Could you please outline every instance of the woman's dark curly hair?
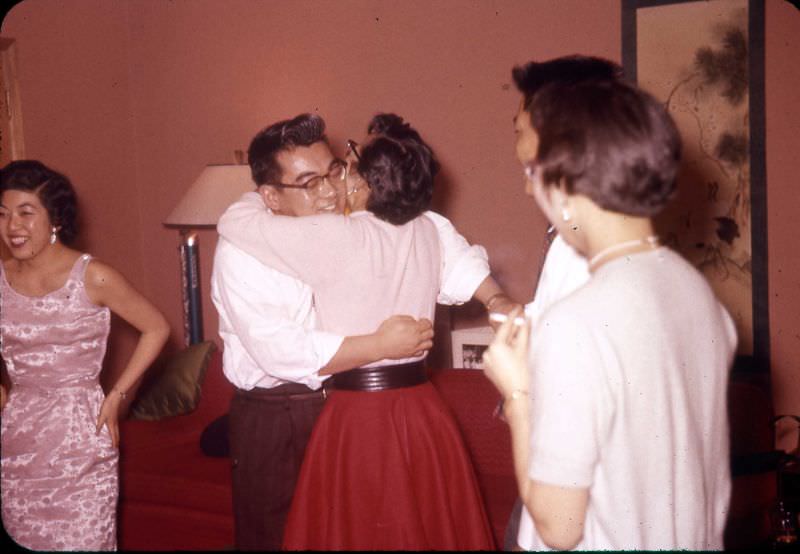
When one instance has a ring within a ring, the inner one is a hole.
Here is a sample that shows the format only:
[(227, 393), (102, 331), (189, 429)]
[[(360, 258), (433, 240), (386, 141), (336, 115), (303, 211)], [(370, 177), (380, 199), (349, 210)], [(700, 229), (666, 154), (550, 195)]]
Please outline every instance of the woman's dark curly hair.
[(11, 162), (0, 170), (0, 198), (7, 190), (15, 190), (28, 192), (36, 195), (46, 210), (51, 224), (56, 227), (58, 236), (62, 243), (69, 244), (74, 240), (78, 232), (77, 219), (77, 199), (73, 186), (66, 176), (49, 168), (37, 160), (18, 160)]
[(394, 114), (379, 114), (372, 119), (368, 127), (368, 132), (373, 138), (361, 150), (357, 170), (370, 186), (370, 194), (365, 208), (379, 218), (395, 225), (405, 224), (421, 214), (428, 209), (432, 196), (434, 178), (440, 168), (431, 149), (414, 129), (400, 117)]
[(620, 81), (588, 81), (564, 85), (556, 83), (545, 86), (533, 98), (529, 110), (533, 127), (538, 134), (539, 144), (536, 158), (531, 165), (540, 170), (543, 184), (551, 186), (563, 183), (568, 193), (584, 194), (604, 209), (629, 215), (651, 217), (662, 210), (674, 193), (681, 152), (680, 136), (671, 117), (657, 100), (634, 85)]

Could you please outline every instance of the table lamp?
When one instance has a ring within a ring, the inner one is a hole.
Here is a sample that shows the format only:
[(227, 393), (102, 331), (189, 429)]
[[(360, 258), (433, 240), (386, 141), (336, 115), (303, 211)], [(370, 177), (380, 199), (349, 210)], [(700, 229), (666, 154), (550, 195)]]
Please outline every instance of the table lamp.
[(203, 341), (203, 333), (198, 252), (198, 235), (192, 230), (203, 228), (214, 228), (223, 212), (245, 192), (256, 190), (249, 166), (242, 164), (216, 164), (206, 166), (163, 223), (166, 227), (180, 229), (181, 242), (179, 246), (183, 300), (184, 330), (186, 344), (190, 345)]

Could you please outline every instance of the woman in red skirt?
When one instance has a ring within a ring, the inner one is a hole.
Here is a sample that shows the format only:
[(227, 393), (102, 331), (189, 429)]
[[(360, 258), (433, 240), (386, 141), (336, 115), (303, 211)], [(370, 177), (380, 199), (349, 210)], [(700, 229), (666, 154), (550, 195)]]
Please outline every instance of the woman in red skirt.
[[(285, 549), (352, 550), (421, 549), (445, 550), (494, 549), (493, 539), (472, 465), (454, 419), (426, 375), (423, 352), (406, 360), (386, 360), (333, 375), (327, 382), (328, 399), (318, 419), (308, 445), (285, 530)], [(246, 195), (222, 216), (217, 227), (222, 236), (262, 262), (309, 284), (313, 288), (320, 329), (353, 336), (372, 332), (388, 316), (399, 313), (432, 320), (441, 281), (440, 243), (434, 222), (423, 215), (430, 202), (437, 161), (418, 133), (396, 116), (387, 114), (374, 117), (366, 144), (357, 152), (353, 142), (347, 185), (353, 199), (364, 198), (365, 211), (356, 201), (350, 216), (324, 215), (290, 218), (268, 214), (259, 195)]]

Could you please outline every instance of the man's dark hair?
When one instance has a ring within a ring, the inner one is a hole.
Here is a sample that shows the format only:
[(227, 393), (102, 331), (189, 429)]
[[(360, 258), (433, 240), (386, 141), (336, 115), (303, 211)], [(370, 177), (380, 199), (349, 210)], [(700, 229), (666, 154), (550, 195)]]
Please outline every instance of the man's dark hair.
[(533, 127), (539, 138), (538, 154), (531, 167), (538, 170), (545, 186), (564, 184), (567, 193), (584, 194), (604, 209), (637, 216), (651, 216), (661, 211), (674, 192), (681, 151), (680, 137), (674, 122), (663, 106), (654, 98), (634, 85), (620, 81), (583, 81), (572, 84), (552, 83), (542, 88), (534, 97), (529, 109)]
[(71, 183), (66, 176), (45, 166), (42, 162), (35, 160), (17, 160), (9, 163), (0, 170), (0, 198), (5, 191), (14, 190), (29, 192), (36, 195), (47, 212), (51, 224), (56, 227), (58, 236), (62, 243), (69, 244), (75, 239), (78, 231), (77, 218), (78, 214), (77, 205), (77, 196)]
[(434, 178), (440, 168), (430, 147), (425, 143), (417, 131), (396, 114), (377, 114), (371, 121), (368, 127), (368, 132), (372, 138), (361, 150), (357, 170), (370, 186), (370, 194), (365, 208), (381, 219), (396, 225), (401, 225), (410, 221), (428, 209), (432, 197)]
[(252, 139), (248, 151), (248, 162), (250, 166), (253, 180), (257, 186), (281, 181), (282, 171), (276, 159), (277, 155), (283, 151), (287, 151), (299, 146), (309, 146), (317, 142), (328, 142), (325, 133), (325, 121), (319, 116), (306, 113), (297, 116), (292, 119), (277, 122), (262, 130)]
[(571, 55), (540, 62), (533, 61), (521, 66), (515, 66), (512, 70), (512, 76), (517, 88), (524, 96), (524, 109), (527, 111), (534, 94), (544, 86), (550, 83), (558, 83), (567, 84), (580, 82), (586, 80), (607, 80), (620, 79), (624, 76), (622, 67), (615, 63), (603, 58), (579, 55)]

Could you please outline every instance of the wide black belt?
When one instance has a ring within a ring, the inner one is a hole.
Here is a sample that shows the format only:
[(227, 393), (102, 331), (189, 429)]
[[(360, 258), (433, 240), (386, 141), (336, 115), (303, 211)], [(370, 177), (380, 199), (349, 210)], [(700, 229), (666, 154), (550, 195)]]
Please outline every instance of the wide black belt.
[(414, 386), (426, 382), (428, 378), (422, 361), (371, 368), (358, 368), (335, 374), (328, 381), (328, 386), (333, 389), (357, 391), (376, 391)]

